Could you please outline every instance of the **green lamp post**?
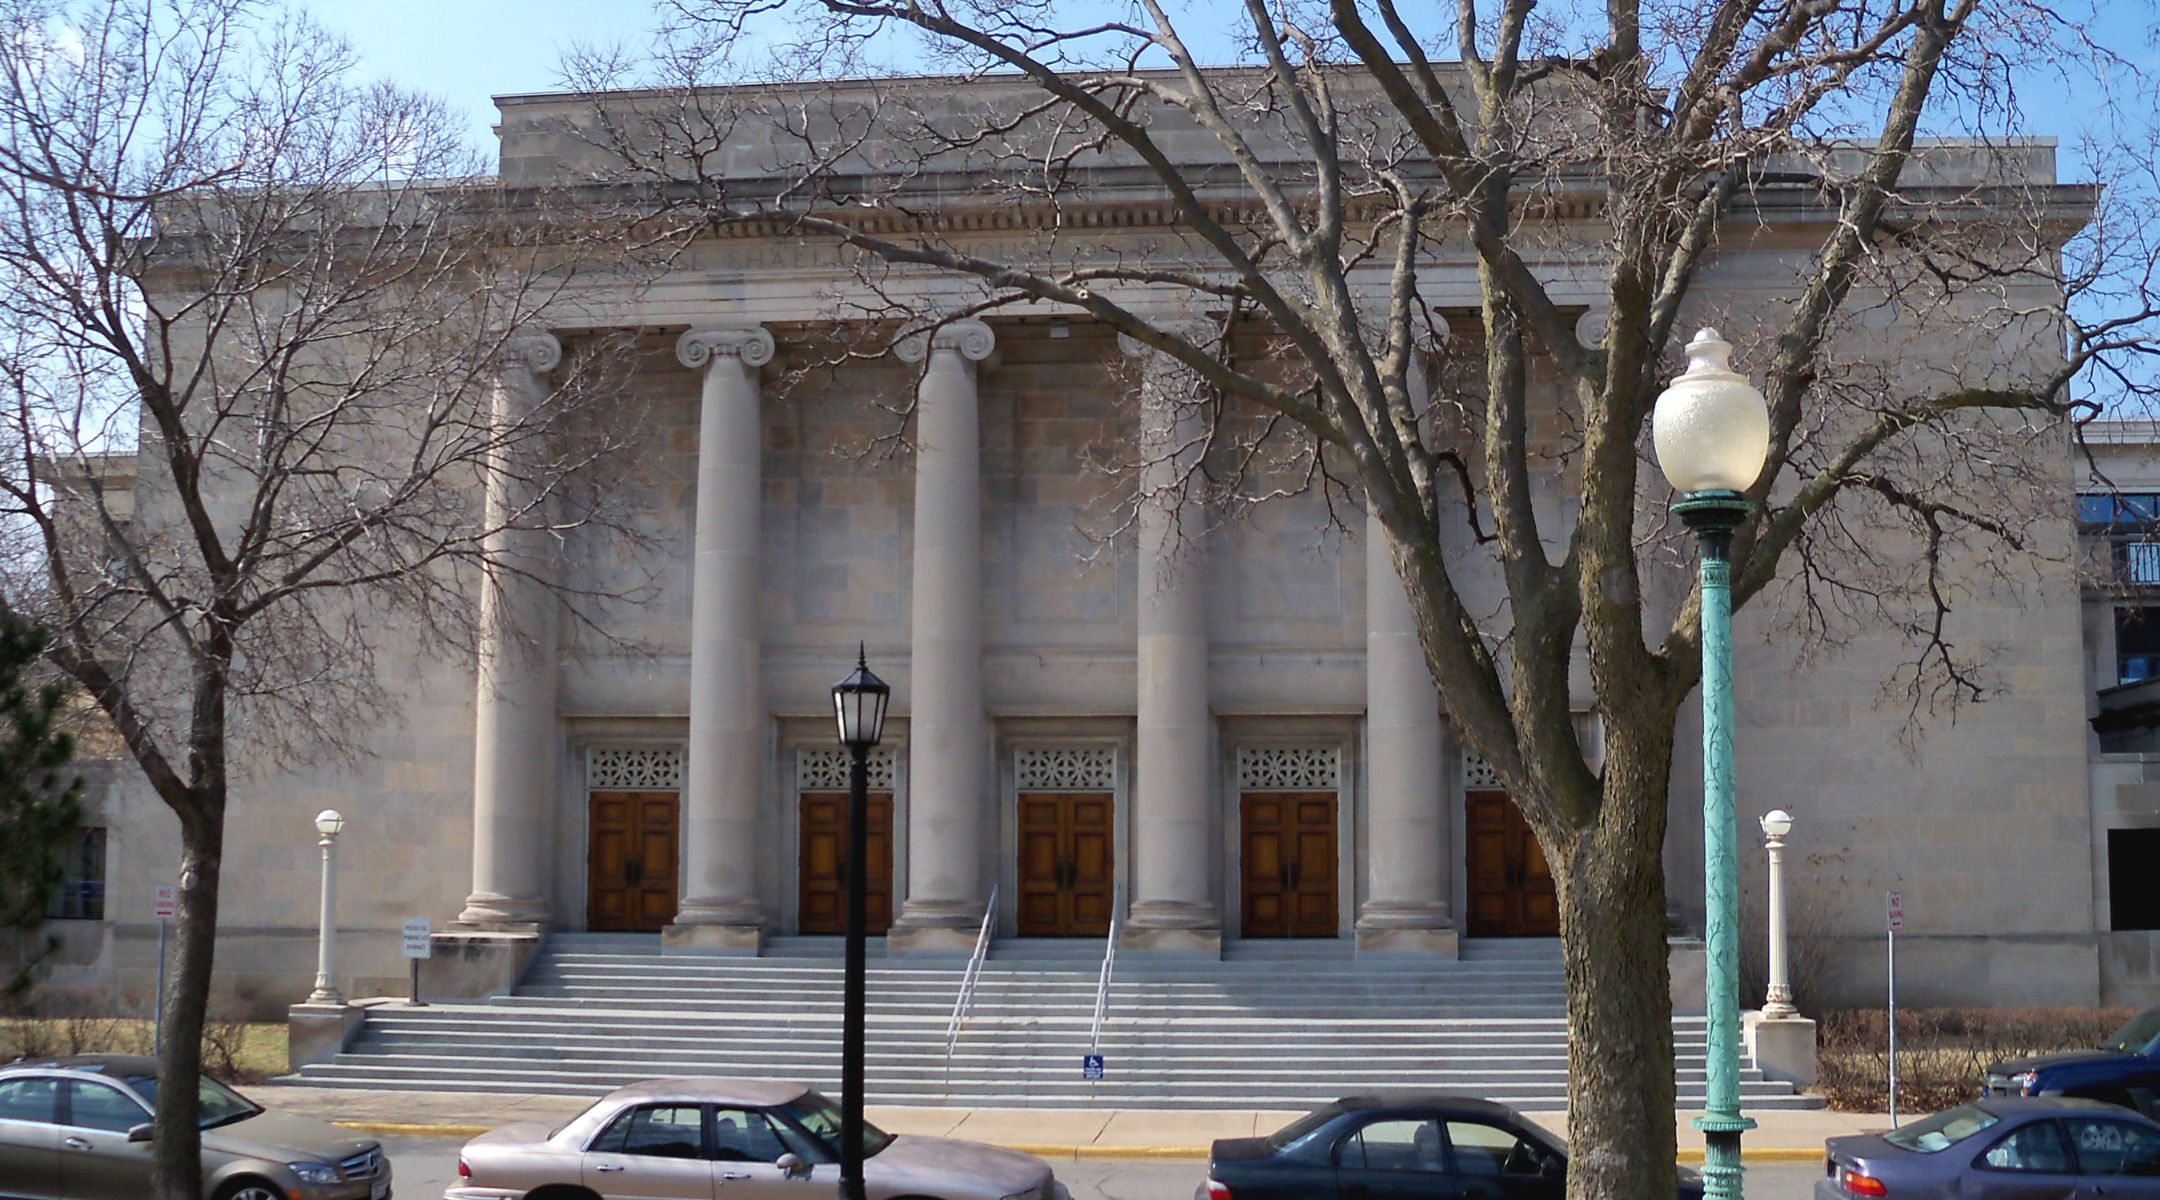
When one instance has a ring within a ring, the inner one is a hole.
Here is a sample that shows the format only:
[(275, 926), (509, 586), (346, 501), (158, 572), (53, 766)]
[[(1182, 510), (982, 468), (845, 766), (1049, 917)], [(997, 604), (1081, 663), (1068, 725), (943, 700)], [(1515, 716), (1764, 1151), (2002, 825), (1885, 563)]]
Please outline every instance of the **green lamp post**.
[(1758, 480), (1768, 452), (1769, 422), (1764, 396), (1728, 364), (1731, 347), (1712, 329), (1703, 329), (1686, 348), (1689, 366), (1659, 397), (1653, 412), (1653, 439), (1659, 466), (1681, 498), (1672, 508), (1699, 537), (1706, 918), (1706, 1110), (1693, 1126), (1705, 1134), (1705, 1193), (1708, 1200), (1739, 1200), (1742, 1194), (1741, 1135), (1756, 1123), (1739, 1112), (1738, 892), (1732, 738), (1730, 551), (1733, 533), (1751, 510), (1741, 493)]

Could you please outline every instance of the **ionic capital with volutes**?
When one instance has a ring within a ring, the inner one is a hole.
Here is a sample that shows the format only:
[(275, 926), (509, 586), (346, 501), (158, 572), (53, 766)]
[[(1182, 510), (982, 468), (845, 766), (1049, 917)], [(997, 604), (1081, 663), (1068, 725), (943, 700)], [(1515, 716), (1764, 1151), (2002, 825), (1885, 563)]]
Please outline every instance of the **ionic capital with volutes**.
[(775, 342), (770, 332), (761, 325), (691, 329), (678, 338), (675, 354), (682, 365), (694, 370), (703, 369), (719, 361), (738, 360), (747, 367), (756, 368), (769, 363), (775, 355)]
[(921, 363), (934, 351), (950, 351), (958, 354), (965, 362), (978, 363), (988, 358), (995, 349), (996, 343), (994, 331), (983, 321), (969, 319), (951, 322), (929, 330), (916, 332), (900, 340), (895, 347), (895, 352), (904, 362)]
[(551, 371), (560, 364), (563, 353), (560, 340), (553, 335), (542, 330), (514, 334), (504, 341), (498, 351), (497, 360), (504, 367), (522, 368), (536, 375)]

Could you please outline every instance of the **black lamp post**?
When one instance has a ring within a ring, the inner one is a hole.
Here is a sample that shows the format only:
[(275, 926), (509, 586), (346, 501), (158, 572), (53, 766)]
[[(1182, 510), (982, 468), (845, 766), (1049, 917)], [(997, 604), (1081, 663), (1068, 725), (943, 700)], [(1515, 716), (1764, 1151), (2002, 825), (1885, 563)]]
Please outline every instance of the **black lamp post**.
[(847, 900), (844, 1000), (840, 1200), (866, 1200), (863, 1172), (866, 935), (867, 753), (879, 743), (891, 687), (869, 670), (860, 645), (856, 670), (831, 688), (840, 740), (850, 753), (850, 792), (846, 858)]

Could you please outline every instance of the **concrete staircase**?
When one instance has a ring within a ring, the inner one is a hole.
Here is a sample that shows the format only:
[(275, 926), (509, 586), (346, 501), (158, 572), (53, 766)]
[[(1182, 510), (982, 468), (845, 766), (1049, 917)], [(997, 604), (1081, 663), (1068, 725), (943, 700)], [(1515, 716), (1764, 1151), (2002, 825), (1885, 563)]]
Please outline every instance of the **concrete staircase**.
[[(997, 942), (983, 967), (974, 1005), (948, 1061), (945, 1038), (965, 961), (958, 958), (888, 958), (871, 948), (868, 1068), (871, 1103), (1065, 1107), (1302, 1108), (1353, 1092), (1401, 1087), (1480, 1095), (1535, 1112), (1565, 1107), (1567, 1030), (1556, 941), (1469, 942), (1460, 962), (1354, 959), (1342, 943), (1240, 943), (1218, 960), (1120, 955), (1099, 1050), (1107, 1060), (1104, 1080), (1082, 1079), (1102, 942)], [(839, 939), (777, 938), (760, 958), (662, 957), (656, 936), (555, 934), (514, 993), (476, 1002), (374, 1007), (350, 1050), (303, 1070), (289, 1082), (407, 1089), (598, 1093), (641, 1079), (679, 1074), (792, 1078), (837, 1090), (842, 961)], [(1700, 1107), (1704, 1078), (1701, 1018), (1675, 1020), (1681, 1107)], [(1746, 1070), (1744, 1100), (1752, 1108), (1818, 1107), (1820, 1102)]]

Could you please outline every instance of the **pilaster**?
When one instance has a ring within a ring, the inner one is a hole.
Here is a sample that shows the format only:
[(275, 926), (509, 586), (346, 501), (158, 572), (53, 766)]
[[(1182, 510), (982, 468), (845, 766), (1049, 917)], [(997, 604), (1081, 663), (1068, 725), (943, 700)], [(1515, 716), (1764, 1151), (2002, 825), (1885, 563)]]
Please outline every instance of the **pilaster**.
[(981, 690), (981, 507), (978, 367), (995, 349), (995, 333), (981, 321), (964, 319), (913, 337), (896, 348), (903, 361), (922, 364), (917, 406), (909, 699), (908, 891), (887, 938), (893, 951), (972, 950), (988, 896), (981, 869), (986, 835), (984, 762), (987, 742)]
[(702, 372), (692, 584), (689, 732), (685, 769), (682, 895), (675, 920), (662, 933), (666, 951), (757, 953), (765, 923), (758, 887), (762, 845), (757, 833), (766, 714), (760, 683), (761, 649), (758, 602), (760, 519), (762, 505), (760, 368), (774, 358), (774, 339), (762, 326), (694, 329), (678, 338), (677, 358), (685, 367)]
[(473, 889), (455, 923), (466, 928), (535, 929), (550, 919), (544, 888), (551, 873), (557, 729), (557, 602), (549, 587), (555, 571), (553, 537), (538, 513), (540, 481), (523, 459), (537, 439), (525, 436), (525, 426), (550, 389), (547, 376), (562, 360), (561, 342), (547, 333), (526, 333), (505, 341), (492, 402), (493, 444), (487, 456), (483, 546), (488, 565), (481, 582), (473, 803)]

